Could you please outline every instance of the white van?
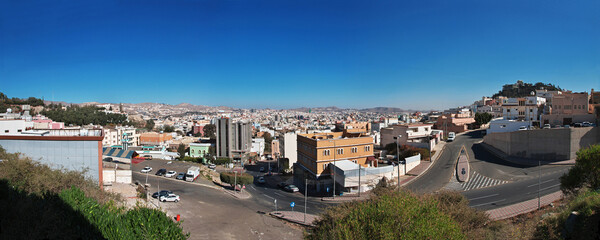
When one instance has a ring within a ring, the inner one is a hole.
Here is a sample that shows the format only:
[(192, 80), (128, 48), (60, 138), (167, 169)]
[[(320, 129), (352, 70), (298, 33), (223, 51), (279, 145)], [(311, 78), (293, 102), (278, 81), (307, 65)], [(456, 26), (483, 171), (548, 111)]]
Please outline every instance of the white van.
[(455, 140), (455, 136), (456, 136), (454, 132), (450, 132), (449, 131), (447, 140), (448, 142), (453, 141)]

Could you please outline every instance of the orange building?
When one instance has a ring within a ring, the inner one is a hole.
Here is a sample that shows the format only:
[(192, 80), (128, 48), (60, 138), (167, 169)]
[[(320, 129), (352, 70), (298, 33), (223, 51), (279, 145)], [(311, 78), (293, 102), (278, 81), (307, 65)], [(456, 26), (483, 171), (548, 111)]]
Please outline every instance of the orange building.
[(143, 145), (162, 145), (166, 143), (171, 140), (172, 140), (172, 136), (171, 134), (163, 133), (152, 132), (148, 132), (146, 133), (142, 133), (140, 136), (140, 144)]
[(330, 133), (298, 134), (297, 140), (298, 164), (303, 169), (308, 171), (316, 178), (330, 174), (329, 164), (333, 164), (334, 161), (349, 160), (364, 167), (368, 167), (375, 160), (373, 152), (373, 137), (363, 134), (356, 134), (344, 132), (332, 132)]

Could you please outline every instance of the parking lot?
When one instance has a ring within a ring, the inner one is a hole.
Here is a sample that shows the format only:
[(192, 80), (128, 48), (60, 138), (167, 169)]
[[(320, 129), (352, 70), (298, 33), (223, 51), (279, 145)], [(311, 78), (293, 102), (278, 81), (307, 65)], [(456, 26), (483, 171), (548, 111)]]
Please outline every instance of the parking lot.
[[(265, 214), (273, 209), (257, 203), (255, 199), (238, 199), (230, 195), (201, 176), (193, 183), (153, 175), (159, 168), (185, 172), (191, 163), (173, 161), (170, 165), (164, 160), (148, 160), (132, 166), (134, 180), (144, 183), (147, 177), (150, 185), (149, 192), (151, 194), (159, 190), (169, 190), (180, 196), (180, 202), (155, 203), (160, 207), (166, 210), (169, 216), (174, 217), (179, 213), (183, 221), (182, 225), (184, 230), (191, 233), (190, 239), (302, 239), (302, 230)], [(147, 175), (139, 172), (144, 166), (149, 166), (154, 169)]]

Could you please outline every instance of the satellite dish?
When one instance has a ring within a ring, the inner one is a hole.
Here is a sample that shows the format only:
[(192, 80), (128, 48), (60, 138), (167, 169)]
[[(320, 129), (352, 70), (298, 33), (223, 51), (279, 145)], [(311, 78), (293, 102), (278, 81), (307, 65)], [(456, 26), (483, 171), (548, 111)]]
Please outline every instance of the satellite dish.
[(535, 92), (533, 91), (532, 90), (530, 94), (533, 96), (535, 95)]
[(12, 109), (11, 108), (7, 108), (6, 112), (7, 110), (7, 113), (12, 113)]

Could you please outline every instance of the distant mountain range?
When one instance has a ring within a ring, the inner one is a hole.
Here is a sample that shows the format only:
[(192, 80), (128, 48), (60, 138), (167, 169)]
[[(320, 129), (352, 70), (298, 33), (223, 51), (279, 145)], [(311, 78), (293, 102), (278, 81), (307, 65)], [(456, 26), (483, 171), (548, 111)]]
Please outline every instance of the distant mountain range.
[[(309, 110), (312, 112), (335, 112), (350, 111), (352, 110), (362, 112), (386, 113), (400, 113), (411, 112), (422, 111), (420, 110), (405, 109), (393, 107), (377, 107), (360, 109), (348, 108), (339, 108), (335, 106), (330, 106), (328, 107), (317, 107), (311, 108), (303, 107), (299, 108), (289, 109), (287, 110), (302, 112), (309, 112)], [(421, 112), (428, 112), (433, 110), (427, 110)]]

